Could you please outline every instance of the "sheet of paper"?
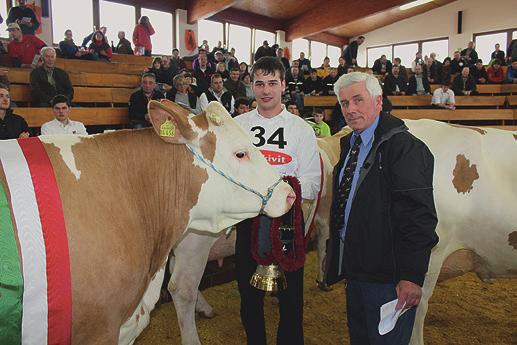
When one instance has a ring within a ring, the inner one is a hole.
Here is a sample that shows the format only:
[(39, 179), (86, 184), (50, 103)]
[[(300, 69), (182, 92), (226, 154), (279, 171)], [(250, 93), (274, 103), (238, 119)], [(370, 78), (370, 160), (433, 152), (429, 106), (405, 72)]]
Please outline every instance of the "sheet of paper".
[(378, 328), (380, 335), (384, 335), (388, 333), (393, 330), (399, 317), (405, 313), (408, 309), (404, 309), (405, 304), (400, 310), (396, 311), (395, 308), (399, 299), (394, 300), (389, 302), (381, 306), (380, 311), (380, 320)]

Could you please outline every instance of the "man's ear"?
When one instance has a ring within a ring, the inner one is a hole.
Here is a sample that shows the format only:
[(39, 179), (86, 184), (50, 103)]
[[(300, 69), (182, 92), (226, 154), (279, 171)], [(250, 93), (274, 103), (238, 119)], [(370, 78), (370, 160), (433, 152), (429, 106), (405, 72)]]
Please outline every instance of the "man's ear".
[(169, 143), (182, 144), (192, 141), (197, 135), (188, 120), (188, 111), (175, 103), (165, 99), (159, 101), (151, 100), (148, 104), (148, 111), (151, 123), (157, 135), (163, 140)]
[(378, 114), (381, 110), (382, 112), (382, 99), (383, 99), (382, 95), (379, 95), (374, 98), (375, 106), (375, 108)]

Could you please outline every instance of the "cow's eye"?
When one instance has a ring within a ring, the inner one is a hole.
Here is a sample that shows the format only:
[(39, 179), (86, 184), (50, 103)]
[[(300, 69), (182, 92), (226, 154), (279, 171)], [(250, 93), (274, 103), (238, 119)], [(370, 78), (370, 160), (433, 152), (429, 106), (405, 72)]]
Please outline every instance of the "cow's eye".
[(241, 159), (245, 157), (246, 156), (246, 152), (242, 151), (238, 151), (240, 152), (236, 152), (235, 155), (237, 158)]

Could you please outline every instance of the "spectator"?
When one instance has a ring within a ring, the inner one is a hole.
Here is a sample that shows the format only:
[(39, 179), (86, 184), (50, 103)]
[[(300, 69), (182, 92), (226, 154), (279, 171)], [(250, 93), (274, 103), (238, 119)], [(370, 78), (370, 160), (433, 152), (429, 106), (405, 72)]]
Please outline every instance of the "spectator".
[(220, 74), (222, 76), (223, 80), (224, 81), (225, 81), (230, 77), (230, 73), (227, 69), (226, 71), (226, 66), (224, 62), (218, 62), (216, 66), (216, 70), (215, 72)]
[(232, 112), (232, 117), (236, 117), (237, 116), (245, 113), (249, 111), (249, 101), (247, 98), (243, 97), (240, 97), (235, 100), (235, 105), (234, 103), (235, 110), (233, 114)]
[(511, 64), (511, 66), (509, 66), (507, 73), (507, 82), (510, 83), (517, 84), (517, 60), (513, 60)]
[[(155, 75), (156, 79), (156, 83), (161, 84), (166, 84), (171, 85), (173, 80), (169, 80), (167, 72), (162, 68), (162, 61), (161, 57), (155, 57), (152, 61), (152, 67), (148, 68), (145, 72), (153, 73)], [(163, 89), (163, 87), (159, 85), (160, 89)]]
[(449, 87), (448, 83), (442, 83), (441, 87), (436, 89), (433, 93), (432, 101), (432, 105), (438, 107), (453, 110), (455, 109), (455, 96), (453, 91)]
[(450, 84), (451, 80), (451, 59), (450, 57), (446, 57), (444, 60), (442, 66), (441, 64), (441, 68), (440, 81), (443, 83)]
[(407, 90), (407, 80), (404, 75), (400, 74), (400, 68), (397, 64), (392, 67), (392, 73), (388, 74), (384, 81), (384, 94), (389, 95), (405, 95)]
[(346, 74), (347, 72), (348, 67), (344, 58), (343, 57), (339, 57), (337, 69), (337, 73), (339, 77), (342, 75)]
[(470, 67), (464, 67), (461, 72), (461, 74), (458, 74), (455, 78), (452, 85), (452, 89), (456, 96), (461, 95), (467, 95), (465, 96), (477, 94), (476, 87), (476, 82), (474, 78), (470, 73)]
[(502, 68), (501, 67), (501, 62), (497, 59), (495, 59), (492, 64), (492, 66), (487, 69), (487, 79), (489, 83), (495, 83), (493, 84), (503, 83), (505, 78), (504, 72)]
[(73, 100), (74, 91), (69, 77), (66, 71), (57, 67), (55, 67), (56, 55), (54, 48), (50, 47), (46, 47), (41, 50), (43, 64), (32, 71), (30, 75), (30, 82), (32, 93), (32, 100), (34, 104), (39, 107), (48, 107), (53, 97), (59, 94), (64, 95), (70, 100)]
[(430, 85), (428, 81), (424, 76), (422, 70), (422, 66), (418, 63), (415, 68), (415, 74), (411, 76), (409, 80), (408, 93), (410, 95), (426, 95), (430, 94)]
[(285, 56), (284, 58), (284, 51), (282, 48), (278, 48), (276, 51), (276, 55), (280, 60), (284, 66), (284, 67), (287, 71), (290, 67), (289, 58), (288, 60)]
[(324, 90), (324, 86), (322, 80), (317, 74), (317, 70), (315, 69), (311, 69), (309, 78), (308, 78), (303, 82), (303, 86), (304, 94), (306, 95), (313, 96), (317, 96), (322, 95)]
[(94, 60), (101, 60), (110, 61), (112, 56), (112, 49), (108, 43), (103, 33), (99, 29), (95, 34), (92, 39), (92, 41), (88, 48), (88, 51), (92, 56)]
[(36, 64), (35, 59), (41, 48), (45, 47), (45, 43), (34, 35), (24, 35), (17, 23), (10, 23), (7, 29), (12, 36), (12, 41), (8, 45), (8, 54), (14, 67), (26, 67), (30, 68), (34, 64)]
[(290, 100), (295, 101), (299, 109), (303, 108), (303, 83), (304, 79), (300, 74), (300, 69), (293, 64), (291, 68), (291, 74), (285, 79), (286, 83), (286, 90), (288, 93)]
[(230, 77), (224, 82), (224, 86), (232, 95), (234, 99), (236, 99), (242, 97), (246, 97), (246, 90), (245, 86), (241, 81), (239, 78), (240, 77), (240, 73), (238, 68), (233, 68), (230, 73)]
[(469, 65), (467, 61), (461, 56), (459, 51), (455, 51), (454, 53), (454, 57), (451, 61), (451, 65), (450, 69), (451, 75), (454, 74), (460, 73), (463, 69), (464, 67), (468, 67)]
[(50, 102), (55, 119), (45, 123), (41, 126), (41, 135), (69, 134), (80, 135), (88, 135), (87, 131), (83, 123), (70, 120), (69, 116), (72, 108), (70, 101), (65, 95), (56, 95)]
[(285, 103), (285, 108), (286, 106), (287, 111), (297, 116), (301, 116), (300, 115), (299, 109), (295, 101), (289, 101)]
[(8, 74), (9, 70), (5, 69), (0, 69), (0, 85), (3, 85), (7, 87), (7, 89), (9, 89), (10, 83), (8, 76)]
[(17, 23), (21, 29), (21, 30), (24, 35), (34, 35), (40, 25), (39, 21), (38, 21), (34, 12), (31, 8), (26, 6), (26, 0), (18, 0), (18, 6), (11, 7), (9, 11), (8, 16), (6, 20), (6, 24)]
[[(81, 47), (82, 47), (86, 49), (89, 45), (91, 42), (93, 38), (95, 33), (98, 31), (100, 31), (102, 32), (104, 36), (106, 36), (107, 28), (108, 27), (103, 26), (98, 30), (97, 31), (95, 25), (93, 28), (94, 29), (93, 32), (84, 38)], [(107, 40), (106, 43), (108, 43)]]
[(189, 92), (190, 82), (183, 75), (179, 74), (174, 77), (173, 82), (174, 87), (171, 91), (166, 93), (166, 98), (186, 108), (190, 112), (196, 114), (201, 113), (201, 104), (199, 98), (195, 93)]
[(156, 90), (156, 76), (152, 73), (143, 73), (141, 80), (141, 87), (131, 95), (129, 102), (129, 112), (130, 126), (133, 128), (139, 128), (150, 127), (147, 105), (150, 100), (159, 100), (165, 98), (162, 92)]
[(154, 29), (147, 16), (142, 16), (139, 21), (139, 22), (135, 27), (133, 33), (133, 43), (135, 47), (134, 49), (135, 55), (140, 55), (151, 56), (152, 51), (152, 47), (151, 36), (155, 33)]
[(398, 57), (397, 57), (393, 59), (393, 66), (399, 66), (399, 74), (403, 76), (407, 81), (409, 77), (406, 67), (401, 64), (401, 59)]
[(195, 70), (199, 68), (199, 62), (202, 55), (206, 56), (207, 60), (207, 65), (210, 70), (214, 70), (215, 72), (215, 64), (210, 61), (210, 58), (206, 50), (202, 48), (201, 47), (198, 51), (198, 55), (197, 56), (194, 60), (192, 64), (192, 70)]
[(487, 83), (488, 77), (487, 71), (485, 69), (483, 65), (482, 59), (478, 59), (472, 69), (471, 73), (473, 77), (477, 84), (483, 84)]
[(492, 65), (494, 60), (499, 60), (500, 64), (504, 66), (505, 64), (505, 52), (501, 50), (500, 49), (500, 45), (501, 44), (497, 43), (495, 45), (495, 50), (491, 55), (491, 61)]
[(508, 64), (510, 64), (514, 61), (517, 61), (517, 39), (513, 39), (509, 45), (507, 49), (507, 60)]
[(119, 31), (118, 34), (119, 41), (115, 49), (115, 53), (120, 54), (132, 55), (134, 54), (133, 49), (131, 45), (131, 42), (125, 38), (125, 32), (123, 31)]
[(180, 56), (179, 51), (179, 49), (175, 48), (172, 51), (171, 64), (171, 68), (174, 68), (178, 70), (179, 71), (185, 70), (186, 69), (186, 65), (184, 61)]
[(264, 56), (271, 56), (271, 49), (267, 40), (265, 40), (264, 42), (263, 40), (263, 45), (258, 48), (254, 55), (254, 61), (256, 61), (260, 58)]
[(414, 74), (416, 71), (416, 66), (419, 65), (422, 67), (422, 71), (426, 62), (422, 59), (422, 54), (419, 50), (415, 55), (415, 59), (412, 61), (412, 65), (411, 68)]
[(216, 101), (222, 104), (225, 109), (226, 109), (230, 115), (234, 112), (234, 104), (235, 100), (231, 93), (225, 89), (221, 75), (216, 73), (211, 76), (211, 87), (200, 96), (201, 108), (204, 112), (207, 109), (209, 102)]
[(473, 65), (477, 62), (478, 58), (478, 55), (474, 47), (474, 42), (470, 41), (467, 48), (461, 51), (461, 55), (467, 63), (469, 65)]
[(14, 114), (10, 106), (10, 94), (8, 89), (6, 85), (0, 84), (0, 140), (10, 139), (25, 138), (29, 137), (29, 128), (27, 123), (24, 118), (18, 115)]
[(358, 46), (362, 44), (365, 40), (365, 36), (359, 36), (357, 40), (351, 42), (345, 49), (343, 53), (343, 56), (345, 60), (346, 65), (351, 66), (357, 66), (357, 60)]
[[(293, 67), (297, 67), (299, 71), (299, 61), (297, 60), (293, 60), (291, 67), (289, 70), (286, 70), (286, 76), (285, 74), (286, 83), (287, 83), (287, 79), (292, 78), (292, 74), (291, 72)], [(287, 86), (287, 84), (285, 85)]]
[(439, 81), (439, 76), (440, 76), (438, 64), (431, 58), (428, 58), (425, 64), (424, 73), (428, 80), (431, 84), (440, 82)]
[(331, 134), (330, 128), (327, 123), (324, 122), (324, 113), (323, 109), (319, 108), (316, 108), (313, 112), (314, 124), (311, 125), (315, 133), (316, 137), (320, 138), (330, 136)]
[(311, 65), (311, 61), (309, 59), (305, 59), (305, 55), (304, 52), (300, 52), (300, 56), (298, 60), (299, 61), (299, 65), (300, 71), (301, 72), (304, 74), (308, 74), (311, 69), (312, 69)]
[(254, 99), (250, 101), (250, 111), (253, 110), (255, 110), (257, 107), (257, 103), (256, 99)]
[(380, 75), (386, 75), (387, 73), (391, 73), (392, 65), (392, 63), (387, 59), (386, 55), (383, 54), (379, 59), (375, 60), (372, 70), (375, 74)]
[(239, 72), (241, 76), (244, 74), (248, 73), (249, 75), (248, 67), (247, 63), (243, 62), (242, 62), (238, 65), (239, 67)]
[(330, 74), (326, 77), (323, 80), (324, 90), (324, 94), (327, 95), (334, 95), (334, 85), (339, 78), (336, 68), (331, 68), (330, 70)]
[(318, 76), (322, 78), (322, 79), (328, 76), (330, 73), (331, 66), (330, 65), (330, 59), (329, 57), (325, 57), (323, 61), (323, 63), (319, 69), (317, 69), (318, 75)]
[[(230, 52), (226, 51), (225, 53), (224, 51), (224, 60), (226, 67), (226, 68), (229, 72), (232, 68), (241, 68), (237, 60)], [(246, 67), (246, 72), (247, 70), (247, 64), (243, 62), (242, 61), (241, 66), (243, 63)]]
[(63, 41), (59, 42), (59, 47), (61, 54), (63, 58), (72, 59), (76, 58), (81, 59), (90, 59), (92, 58), (88, 51), (79, 48), (75, 43), (73, 39), (73, 32), (68, 28), (65, 32), (65, 36)]
[(222, 51), (218, 50), (214, 53), (214, 65), (217, 65), (217, 63), (223, 62), (225, 61), (224, 54)]
[(171, 60), (169, 56), (162, 56), (161, 59), (161, 70), (163, 71), (164, 77), (164, 83), (165, 83), (169, 85), (173, 85), (173, 77), (179, 73), (179, 71), (176, 67), (176, 66), (171, 65)]
[(243, 83), (245, 87), (246, 93), (246, 98), (250, 101), (252, 101), (255, 97), (252, 89), (251, 76), (249, 73), (244, 73), (246, 74), (241, 75), (240, 79)]
[(203, 93), (208, 91), (211, 81), (211, 77), (214, 71), (208, 64), (208, 59), (206, 53), (199, 55), (198, 60), (199, 58), (199, 65), (193, 72), (193, 77), (195, 77), (200, 93), (199, 96)]

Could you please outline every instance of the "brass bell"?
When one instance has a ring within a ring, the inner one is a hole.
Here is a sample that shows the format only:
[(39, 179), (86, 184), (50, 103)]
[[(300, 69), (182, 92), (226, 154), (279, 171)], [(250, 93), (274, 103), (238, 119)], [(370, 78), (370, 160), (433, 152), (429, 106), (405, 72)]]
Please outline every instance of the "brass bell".
[(267, 265), (269, 266), (262, 265), (258, 265), (255, 273), (251, 276), (250, 284), (254, 287), (260, 290), (267, 292), (274, 292), (283, 290), (287, 288), (287, 282), (284, 273), (280, 267), (274, 264)]

